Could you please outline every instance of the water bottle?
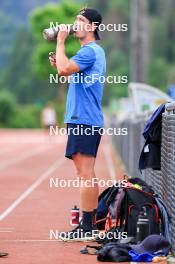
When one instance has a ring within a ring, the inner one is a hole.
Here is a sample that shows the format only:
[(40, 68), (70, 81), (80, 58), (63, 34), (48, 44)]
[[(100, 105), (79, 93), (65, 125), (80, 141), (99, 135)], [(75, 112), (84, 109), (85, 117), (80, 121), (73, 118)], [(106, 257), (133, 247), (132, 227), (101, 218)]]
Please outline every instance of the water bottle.
[(75, 204), (74, 208), (71, 209), (71, 218), (70, 222), (71, 226), (75, 226), (79, 225), (79, 221), (80, 211), (79, 209)]
[(146, 209), (146, 208), (147, 207), (143, 206), (139, 214), (137, 224), (136, 237), (136, 241), (139, 242), (143, 241), (149, 234), (150, 236), (150, 228), (148, 216)]
[[(43, 30), (43, 36), (45, 40), (51, 41), (56, 40), (58, 32), (59, 32), (59, 25), (55, 27), (51, 27)], [(76, 29), (76, 26), (74, 25), (68, 25), (70, 29), (69, 35), (70, 33), (70, 35), (74, 33)]]

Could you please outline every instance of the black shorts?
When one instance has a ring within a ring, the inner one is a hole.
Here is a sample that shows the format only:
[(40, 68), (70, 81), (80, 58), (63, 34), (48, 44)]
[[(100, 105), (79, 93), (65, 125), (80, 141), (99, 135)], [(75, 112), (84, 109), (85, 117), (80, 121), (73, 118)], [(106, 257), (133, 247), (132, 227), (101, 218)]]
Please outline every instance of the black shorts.
[(89, 125), (68, 123), (67, 126), (67, 130), (68, 138), (66, 150), (65, 157), (72, 159), (72, 155), (78, 153), (89, 155), (95, 157), (96, 157), (101, 138), (101, 134), (99, 133), (100, 127), (93, 127)]

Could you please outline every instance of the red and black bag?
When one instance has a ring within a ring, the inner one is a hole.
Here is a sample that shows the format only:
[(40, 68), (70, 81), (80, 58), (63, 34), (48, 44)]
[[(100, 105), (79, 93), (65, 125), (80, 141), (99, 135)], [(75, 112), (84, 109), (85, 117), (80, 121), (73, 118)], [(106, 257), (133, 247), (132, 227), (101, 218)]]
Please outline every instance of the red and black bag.
[[(105, 204), (105, 221), (100, 222), (100, 215), (98, 214), (99, 210), (97, 210), (97, 223), (101, 222), (101, 227), (107, 231), (112, 229), (116, 229), (120, 232), (127, 232), (127, 237), (136, 237), (136, 227), (139, 214), (143, 207), (145, 207), (147, 212), (147, 216), (149, 220), (150, 230), (150, 234), (160, 234), (160, 230), (161, 220), (159, 209), (156, 203), (154, 195), (153, 189), (142, 180), (138, 178), (134, 178), (129, 180), (129, 184), (122, 188), (116, 188), (112, 187), (112, 190), (108, 189), (104, 196), (102, 196), (99, 203), (103, 197), (103, 204)], [(104, 198), (107, 197), (107, 199)], [(102, 212), (102, 206), (101, 209)], [(104, 220), (104, 214), (103, 217)]]

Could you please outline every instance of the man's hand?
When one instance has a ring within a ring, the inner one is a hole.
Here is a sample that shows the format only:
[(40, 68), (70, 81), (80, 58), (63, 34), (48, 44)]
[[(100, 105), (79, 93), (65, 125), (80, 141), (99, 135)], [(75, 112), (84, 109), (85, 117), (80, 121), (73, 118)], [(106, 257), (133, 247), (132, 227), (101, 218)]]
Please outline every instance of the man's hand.
[(59, 31), (57, 37), (57, 43), (59, 44), (64, 43), (69, 34), (70, 28), (65, 24), (60, 24), (59, 27)]
[(51, 57), (49, 57), (50, 63), (52, 67), (57, 68), (56, 64), (56, 60), (55, 60)]
[(52, 52), (50, 52), (49, 55), (49, 59), (51, 66), (57, 68), (56, 63), (56, 54)]

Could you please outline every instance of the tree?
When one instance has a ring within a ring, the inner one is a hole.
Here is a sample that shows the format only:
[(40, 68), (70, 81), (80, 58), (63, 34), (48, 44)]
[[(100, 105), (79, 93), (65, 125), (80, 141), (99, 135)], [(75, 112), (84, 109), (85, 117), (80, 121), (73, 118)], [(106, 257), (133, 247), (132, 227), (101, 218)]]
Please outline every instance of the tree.
[[(99, 44), (104, 48), (106, 56), (107, 64), (107, 76), (114, 76), (129, 75), (129, 37), (128, 39), (129, 34), (128, 32), (112, 31), (112, 32), (105, 30), (106, 31), (100, 32), (101, 40)], [(102, 0), (104, 1), (98, 0), (96, 1), (90, 0), (90, 6), (99, 10), (103, 17), (102, 23), (106, 25), (111, 24), (115, 24), (120, 26), (122, 24), (129, 24), (129, 0), (124, 0), (126, 1), (120, 0), (110, 1)], [(107, 105), (112, 98), (127, 97), (127, 85), (117, 84), (116, 83), (110, 84), (106, 82), (105, 85), (103, 100), (103, 105)]]
[[(37, 43), (36, 48), (33, 53), (33, 60), (35, 61), (34, 68), (42, 80), (48, 78), (50, 73), (56, 73), (55, 69), (52, 69), (48, 60), (48, 53), (55, 50), (56, 42), (48, 42), (43, 39), (42, 32), (46, 27), (47, 29), (52, 21), (55, 26), (57, 22), (58, 23), (71, 24), (74, 22), (75, 17), (78, 12), (80, 8), (79, 4), (73, 1), (63, 1), (57, 5), (55, 4), (48, 4), (44, 6), (33, 11), (31, 15), (31, 23), (33, 31), (33, 34)], [(71, 35), (66, 42), (66, 54), (70, 57), (74, 55), (79, 48), (79, 44), (77, 40)], [(59, 84), (58, 91), (59, 91), (58, 96), (60, 102), (62, 102), (64, 97), (64, 90), (63, 85)]]
[(0, 92), (0, 126), (3, 125), (8, 125), (8, 123), (11, 117), (15, 110), (16, 102), (15, 97), (9, 92), (4, 90)]
[(1, 89), (4, 89), (9, 91), (15, 95), (17, 99), (18, 103), (32, 103), (36, 101), (36, 100), (40, 100), (44, 101), (49, 99), (54, 96), (55, 90), (48, 89), (48, 85), (46, 80), (40, 80), (37, 76), (36, 72), (34, 72), (33, 67), (31, 56), (32, 53), (35, 48), (35, 43), (30, 33), (24, 29), (21, 29), (17, 34), (11, 54), (8, 65), (1, 76), (0, 85)]
[(148, 19), (148, 1), (146, 0), (132, 0), (131, 3), (131, 37), (130, 35), (131, 41), (131, 46), (130, 63), (131, 79), (132, 81), (141, 82), (146, 82), (147, 80), (147, 73), (148, 63), (149, 51), (148, 42), (149, 44)]

